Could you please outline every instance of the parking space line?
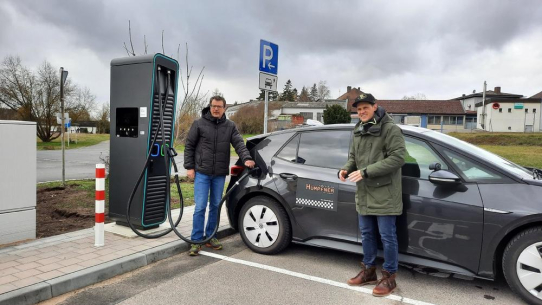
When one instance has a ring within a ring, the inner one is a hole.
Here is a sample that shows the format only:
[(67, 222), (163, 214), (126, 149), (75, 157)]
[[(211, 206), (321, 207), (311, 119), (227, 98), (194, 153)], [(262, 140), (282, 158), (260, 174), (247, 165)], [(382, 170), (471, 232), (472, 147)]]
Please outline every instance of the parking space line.
[[(261, 264), (239, 259), (237, 259), (214, 253), (203, 251), (198, 252), (203, 255), (223, 260), (230, 262), (261, 269), (266, 270), (299, 278), (308, 280), (341, 288), (355, 291), (371, 295), (372, 297), (372, 289), (365, 288), (357, 286), (350, 286), (346, 284), (318, 277), (296, 272), (284, 269)], [(433, 305), (435, 304), (402, 297), (393, 294), (386, 297), (388, 299), (414, 305)]]

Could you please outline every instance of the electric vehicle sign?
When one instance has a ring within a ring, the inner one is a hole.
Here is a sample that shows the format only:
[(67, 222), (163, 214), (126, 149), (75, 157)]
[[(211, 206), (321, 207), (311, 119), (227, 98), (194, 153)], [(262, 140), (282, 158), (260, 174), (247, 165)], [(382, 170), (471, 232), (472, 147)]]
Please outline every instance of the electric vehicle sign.
[(264, 40), (260, 40), (260, 48), (259, 67), (259, 71), (271, 74), (277, 75), (278, 67), (278, 45)]
[(263, 90), (265, 90), (277, 92), (277, 76), (275, 75), (269, 74), (262, 72), (260, 72), (259, 81), (259, 88)]
[(337, 211), (338, 193), (338, 184), (323, 181), (300, 178), (297, 179), (296, 200), (296, 205), (303, 206), (331, 211)]

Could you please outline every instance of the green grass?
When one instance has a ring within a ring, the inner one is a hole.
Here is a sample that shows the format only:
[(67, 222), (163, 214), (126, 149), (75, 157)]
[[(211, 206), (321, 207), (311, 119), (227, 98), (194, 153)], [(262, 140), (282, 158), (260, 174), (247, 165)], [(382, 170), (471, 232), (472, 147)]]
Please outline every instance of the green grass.
[[(85, 147), (97, 144), (103, 141), (109, 140), (109, 134), (70, 134), (70, 140), (71, 142), (68, 148), (68, 138), (66, 133), (65, 145), (65, 149), (74, 149), (78, 148)], [(37, 137), (37, 150), (61, 150), (61, 139), (60, 137), (50, 142), (43, 142)], [(77, 137), (77, 143), (74, 142)]]
[(506, 146), (484, 145), (477, 145), (480, 147), (494, 153), (519, 165), (529, 167), (542, 168), (542, 147), (528, 146)]
[(531, 167), (542, 168), (542, 133), (450, 133), (449, 135), (478, 146), (484, 149), (494, 153), (519, 165)]
[[(192, 181), (188, 181), (187, 177), (180, 177), (180, 182), (181, 190), (185, 207), (194, 205), (194, 186)], [(172, 178), (170, 192), (170, 196), (172, 203), (172, 209), (180, 208), (180, 202), (176, 184)]]
[(542, 133), (450, 133), (447, 135), (453, 136), (457, 138), (476, 145), (488, 145), (511, 146), (542, 146)]
[[(184, 152), (185, 147), (184, 143), (176, 143), (174, 146), (175, 149), (179, 155), (183, 154)], [(238, 156), (233, 147), (230, 144), (230, 151), (231, 157), (238, 157)], [(246, 139), (250, 137), (254, 136), (254, 134), (244, 134), (242, 136), (246, 144)]]

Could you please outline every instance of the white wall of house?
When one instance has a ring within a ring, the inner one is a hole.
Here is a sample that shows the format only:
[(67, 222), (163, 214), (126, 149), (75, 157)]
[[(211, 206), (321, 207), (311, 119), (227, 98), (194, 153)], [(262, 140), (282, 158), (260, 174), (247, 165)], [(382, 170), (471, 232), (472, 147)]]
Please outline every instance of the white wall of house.
[(230, 110), (231, 107), (229, 108), (225, 111), (226, 118), (229, 119), (237, 112), (238, 108), (236, 107)]
[(475, 104), (483, 101), (482, 97), (472, 97), (467, 99), (461, 100), (461, 103), (465, 111), (476, 111), (476, 109)]
[(540, 131), (541, 108), (541, 104), (537, 103), (523, 103), (523, 108), (516, 109), (514, 103), (499, 102), (500, 109), (492, 109), (493, 103), (491, 103), (485, 106), (486, 111), (485, 128), (481, 128), (482, 120), (483, 107), (478, 107), (477, 111), (478, 119), (477, 128), (495, 132), (525, 132)]
[(300, 108), (282, 108), (282, 114), (287, 114), (289, 115), (307, 113), (312, 113), (312, 118), (308, 117), (305, 118), (305, 120), (308, 119), (318, 120), (318, 118), (320, 122), (323, 122), (323, 113), (325, 109), (323, 108), (304, 108), (298, 107)]

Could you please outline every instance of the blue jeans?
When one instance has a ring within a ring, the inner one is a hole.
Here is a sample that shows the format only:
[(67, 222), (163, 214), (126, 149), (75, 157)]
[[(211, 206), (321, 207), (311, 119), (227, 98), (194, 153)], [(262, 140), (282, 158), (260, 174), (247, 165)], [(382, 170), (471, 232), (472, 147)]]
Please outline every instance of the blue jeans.
[(396, 231), (396, 216), (367, 216), (359, 215), (359, 225), (361, 233), (363, 252), (364, 252), (363, 261), (367, 268), (375, 266), (375, 261), (377, 254), (377, 232), (379, 232), (383, 246), (384, 254), (384, 260), (383, 269), (392, 274), (396, 273), (398, 268), (398, 245)]
[[(207, 238), (213, 232), (217, 224), (218, 207), (221, 200), (225, 182), (225, 176), (212, 176), (196, 172), (194, 184), (194, 194), (195, 208), (193, 216), (193, 228), (191, 236), (191, 240), (204, 240), (204, 234)], [(209, 210), (206, 227), (204, 233), (205, 213), (209, 201)]]

